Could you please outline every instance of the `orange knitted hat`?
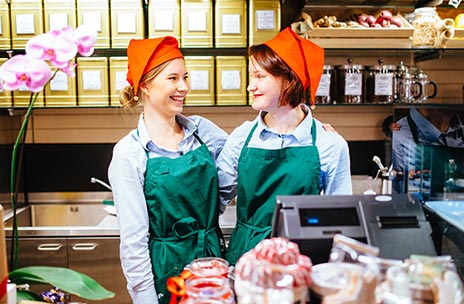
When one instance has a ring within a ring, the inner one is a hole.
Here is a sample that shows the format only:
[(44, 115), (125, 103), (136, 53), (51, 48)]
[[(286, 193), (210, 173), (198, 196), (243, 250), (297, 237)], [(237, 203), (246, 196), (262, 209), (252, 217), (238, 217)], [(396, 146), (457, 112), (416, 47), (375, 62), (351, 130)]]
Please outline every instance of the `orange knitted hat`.
[(148, 72), (159, 65), (175, 58), (183, 58), (183, 55), (178, 47), (178, 42), (175, 37), (167, 36), (165, 37), (150, 39), (134, 39), (130, 40), (127, 50), (128, 62), (127, 80), (131, 86), (133, 86), (135, 96), (137, 96), (139, 84), (142, 77)]
[(302, 83), (305, 89), (310, 86), (311, 103), (314, 104), (314, 100), (319, 83), (323, 72), (324, 58), (324, 49), (312, 42), (299, 36), (288, 26), (272, 39), (263, 43), (272, 49), (296, 74)]

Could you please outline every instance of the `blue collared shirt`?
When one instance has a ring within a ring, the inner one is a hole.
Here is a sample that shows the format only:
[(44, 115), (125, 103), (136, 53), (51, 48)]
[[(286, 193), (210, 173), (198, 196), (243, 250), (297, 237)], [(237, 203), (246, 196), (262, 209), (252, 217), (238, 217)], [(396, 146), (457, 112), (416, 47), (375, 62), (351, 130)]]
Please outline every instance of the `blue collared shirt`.
[[(307, 115), (297, 128), (291, 133), (285, 134), (281, 134), (266, 126), (263, 120), (263, 115), (266, 114), (262, 112), (252, 121), (247, 121), (235, 129), (230, 135), (217, 161), (219, 178), (221, 201), (221, 210), (225, 210), (226, 206), (237, 195), (237, 170), (239, 157), (245, 141), (252, 127), (257, 123), (257, 127), (254, 132), (248, 144), (249, 147), (268, 149), (281, 149), (287, 147), (307, 146), (312, 145), (311, 127), (313, 118), (310, 109), (305, 105), (300, 105)], [(326, 195), (341, 194), (347, 195), (352, 194), (349, 151), (347, 143), (340, 135), (335, 132), (328, 132), (323, 129), (320, 121), (316, 120), (317, 135), (316, 144), (319, 153), (321, 168), (320, 185)]]
[[(401, 193), (406, 191), (406, 180), (410, 171), (414, 172), (420, 168), (415, 168), (417, 156), (420, 152), (413, 137), (412, 131), (406, 116), (398, 120), (399, 130), (392, 133), (392, 160), (393, 170), (399, 173), (393, 179), (393, 184), (395, 192)], [(410, 108), (409, 114), (417, 127), (418, 137), (419, 143), (426, 145), (432, 145), (464, 148), (464, 141), (462, 135), (464, 127), (458, 115), (455, 115), (450, 122), (450, 126), (446, 132), (442, 133), (427, 119), (414, 108)]]
[(137, 129), (133, 130), (116, 144), (113, 150), (113, 154), (108, 173), (118, 217), (121, 238), (120, 249), (121, 263), (127, 282), (127, 287), (134, 304), (155, 304), (157, 300), (148, 245), (149, 218), (144, 193), (144, 185), (147, 156), (147, 151), (150, 158), (161, 157), (177, 158), (186, 153), (199, 147), (200, 143), (196, 140), (193, 134), (195, 131), (207, 146), (213, 159), (216, 160), (227, 138), (227, 133), (210, 121), (199, 116), (186, 117), (178, 114), (175, 119), (184, 127), (184, 137), (176, 151), (166, 149), (159, 146), (151, 140), (141, 113)]

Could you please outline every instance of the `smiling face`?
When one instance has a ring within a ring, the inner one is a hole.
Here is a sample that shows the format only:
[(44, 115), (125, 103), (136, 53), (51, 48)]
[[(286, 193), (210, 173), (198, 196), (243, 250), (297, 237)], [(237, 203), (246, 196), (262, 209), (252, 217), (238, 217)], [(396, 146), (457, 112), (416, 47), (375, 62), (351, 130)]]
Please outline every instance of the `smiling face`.
[(172, 116), (182, 112), (184, 99), (189, 90), (188, 75), (185, 65), (184, 59), (178, 58), (169, 62), (151, 79), (149, 79), (140, 84), (140, 88), (143, 93), (144, 107), (144, 111), (155, 110), (167, 116)]
[(252, 56), (249, 62), (249, 74), (251, 78), (247, 89), (252, 95), (252, 108), (259, 111), (264, 111), (271, 112), (279, 107), (279, 100), (281, 96), (282, 79), (271, 74), (258, 64)]

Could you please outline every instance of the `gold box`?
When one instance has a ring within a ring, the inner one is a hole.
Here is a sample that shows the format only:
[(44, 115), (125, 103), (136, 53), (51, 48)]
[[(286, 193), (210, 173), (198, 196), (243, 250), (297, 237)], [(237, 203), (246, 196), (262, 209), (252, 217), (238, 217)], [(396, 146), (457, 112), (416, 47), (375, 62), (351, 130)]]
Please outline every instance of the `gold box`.
[[(16, 107), (20, 107), (27, 108), (31, 102), (31, 92), (26, 90), (22, 90), (20, 89), (12, 92), (13, 98), (13, 106)], [(37, 98), (34, 104), (34, 108), (37, 107), (43, 107), (44, 105), (44, 94), (42, 90), (37, 97)], [(33, 96), (36, 94), (34, 93), (32, 95)]]
[(281, 18), (280, 11), (280, 0), (250, 0), (250, 16), (249, 39), (249, 45), (259, 44), (269, 40), (279, 33), (280, 29)]
[(110, 48), (110, 35), (109, 12), (109, 4), (108, 0), (77, 0), (77, 5), (78, 25), (85, 25), (96, 30), (97, 32), (97, 40), (94, 46), (96, 48)]
[(181, 24), (181, 47), (213, 47), (212, 14), (212, 0), (181, 0), (181, 17), (182, 15)]
[(110, 81), (110, 106), (121, 106), (119, 99), (119, 92), (123, 89), (130, 84), (127, 81), (128, 61), (128, 57), (109, 57)]
[(214, 57), (210, 56), (185, 56), (186, 67), (189, 74), (190, 90), (186, 97), (185, 104), (188, 105), (215, 105), (214, 82)]
[(245, 0), (217, 0), (215, 8), (215, 47), (247, 47), (247, 31), (246, 27), (247, 23), (247, 4)]
[(11, 22), (12, 44), (13, 49), (23, 49), (25, 46), (28, 40), (37, 35), (43, 33), (43, 19), (42, 0), (11, 0)]
[(144, 18), (142, 6), (142, 2), (139, 0), (112, 0), (111, 3), (111, 46), (114, 48), (127, 48), (130, 39), (140, 39), (144, 38), (144, 26), (143, 22)]
[(180, 31), (181, 33), (180, 24), (180, 4), (179, 0), (151, 0), (149, 4), (149, 14), (148, 18), (149, 26), (148, 24), (149, 38), (165, 36), (172, 36), (178, 39), (179, 43), (181, 40)]
[(9, 6), (7, 5), (7, 1), (1, 1), (0, 4), (0, 49), (11, 49), (11, 45), (10, 24), (10, 17)]
[[(8, 91), (0, 89), (0, 108), (5, 108), (12, 107), (12, 95), (11, 91)], [(7, 58), (0, 58), (0, 66), (7, 61)]]
[(77, 23), (76, 19), (76, 15), (75, 0), (44, 0), (45, 31), (46, 33), (52, 29), (59, 29), (68, 26), (75, 28)]
[(246, 85), (247, 86), (246, 80), (247, 78), (246, 65), (246, 56), (216, 56), (216, 105), (247, 105)]
[(50, 82), (45, 89), (45, 107), (70, 107), (77, 106), (76, 85), (76, 78), (68, 76), (67, 74), (61, 71), (58, 71)]
[(79, 57), (77, 60), (77, 78), (78, 106), (109, 106), (108, 72), (108, 58), (104, 57)]

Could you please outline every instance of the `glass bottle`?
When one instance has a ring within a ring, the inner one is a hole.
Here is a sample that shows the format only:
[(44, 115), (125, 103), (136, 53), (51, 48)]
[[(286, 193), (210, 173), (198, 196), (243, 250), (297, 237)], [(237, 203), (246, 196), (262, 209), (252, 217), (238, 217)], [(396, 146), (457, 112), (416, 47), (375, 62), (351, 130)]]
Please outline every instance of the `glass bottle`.
[(333, 66), (329, 65), (323, 65), (323, 74), (321, 75), (321, 79), (316, 93), (315, 102), (316, 103), (326, 104), (333, 103), (334, 97), (334, 90), (335, 86), (334, 79), (334, 70)]
[(456, 180), (457, 164), (456, 164), (454, 159), (450, 159), (449, 158), (448, 163), (445, 164), (444, 175), (444, 186), (443, 190), (444, 194), (443, 195), (444, 200), (450, 199), (452, 195), (450, 194), (454, 192), (454, 188), (456, 185)]
[(347, 59), (348, 65), (337, 66), (337, 80), (338, 94), (337, 98), (339, 98), (341, 102), (345, 103), (349, 103), (358, 104), (363, 102), (363, 75), (364, 67), (363, 65), (353, 64), (352, 58)]

